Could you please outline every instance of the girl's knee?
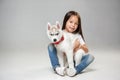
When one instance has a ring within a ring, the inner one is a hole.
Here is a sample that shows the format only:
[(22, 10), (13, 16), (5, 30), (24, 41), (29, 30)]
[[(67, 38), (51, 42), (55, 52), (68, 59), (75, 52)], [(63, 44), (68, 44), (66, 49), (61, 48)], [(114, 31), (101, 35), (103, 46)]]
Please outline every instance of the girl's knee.
[(48, 45), (48, 49), (49, 51), (53, 51), (55, 49), (54, 44), (53, 45), (52, 43)]
[(89, 62), (93, 62), (94, 60), (95, 59), (93, 55), (89, 54), (88, 55), (88, 60)]

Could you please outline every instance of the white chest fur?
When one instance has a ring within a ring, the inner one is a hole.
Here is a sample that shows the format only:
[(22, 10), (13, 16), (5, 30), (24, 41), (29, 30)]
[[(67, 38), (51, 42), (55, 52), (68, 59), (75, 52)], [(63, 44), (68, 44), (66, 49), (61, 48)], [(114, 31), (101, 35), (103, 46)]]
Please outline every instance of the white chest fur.
[(64, 40), (58, 44), (56, 46), (57, 50), (59, 50), (61, 52), (65, 52), (69, 50), (72, 50), (73, 48), (73, 41), (72, 36), (74, 36), (70, 33), (63, 32)]

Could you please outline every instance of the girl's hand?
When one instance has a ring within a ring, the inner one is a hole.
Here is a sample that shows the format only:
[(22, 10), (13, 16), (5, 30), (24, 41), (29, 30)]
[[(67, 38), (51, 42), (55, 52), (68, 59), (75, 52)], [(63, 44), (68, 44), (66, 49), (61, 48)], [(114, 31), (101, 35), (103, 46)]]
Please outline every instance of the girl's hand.
[(78, 39), (76, 39), (76, 41), (74, 43), (74, 50), (73, 51), (75, 52), (80, 49), (83, 49), (85, 53), (88, 53), (88, 49), (86, 44), (81, 45)]

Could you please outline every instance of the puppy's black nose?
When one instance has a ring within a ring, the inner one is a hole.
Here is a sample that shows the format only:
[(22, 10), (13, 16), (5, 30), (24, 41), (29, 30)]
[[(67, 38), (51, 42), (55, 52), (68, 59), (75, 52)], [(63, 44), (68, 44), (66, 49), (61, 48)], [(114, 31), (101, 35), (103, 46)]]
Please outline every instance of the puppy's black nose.
[(58, 40), (56, 39), (52, 40), (55, 42)]

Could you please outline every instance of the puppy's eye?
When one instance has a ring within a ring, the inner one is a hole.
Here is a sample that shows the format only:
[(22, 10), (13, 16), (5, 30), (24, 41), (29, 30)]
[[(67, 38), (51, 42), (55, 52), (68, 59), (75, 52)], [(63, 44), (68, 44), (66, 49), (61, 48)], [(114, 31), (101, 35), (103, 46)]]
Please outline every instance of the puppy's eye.
[(54, 34), (57, 35), (59, 35), (59, 33)]
[(52, 36), (55, 34), (50, 34)]

